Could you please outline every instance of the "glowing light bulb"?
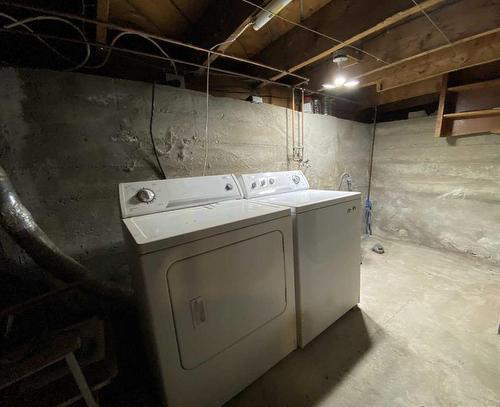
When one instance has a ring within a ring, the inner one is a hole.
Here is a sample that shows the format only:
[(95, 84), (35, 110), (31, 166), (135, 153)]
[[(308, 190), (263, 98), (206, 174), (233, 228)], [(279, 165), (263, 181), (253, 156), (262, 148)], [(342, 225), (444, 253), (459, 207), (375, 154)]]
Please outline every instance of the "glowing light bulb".
[(340, 75), (336, 77), (335, 77), (334, 81), (334, 85), (337, 86), (343, 86), (346, 81), (346, 78), (344, 76)]
[(325, 89), (332, 89), (336, 88), (336, 85), (329, 83), (325, 83), (327, 84), (323, 84), (322, 87)]

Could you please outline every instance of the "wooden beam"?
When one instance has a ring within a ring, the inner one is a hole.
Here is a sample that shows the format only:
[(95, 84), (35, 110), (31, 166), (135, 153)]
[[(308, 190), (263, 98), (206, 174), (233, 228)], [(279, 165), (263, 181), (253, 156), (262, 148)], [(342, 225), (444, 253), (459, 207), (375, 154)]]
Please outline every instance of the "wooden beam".
[[(97, 0), (97, 19), (103, 21), (109, 21), (110, 0)], [(105, 26), (97, 24), (96, 29), (96, 40), (98, 43), (107, 44), (107, 30)]]
[[(387, 31), (382, 35), (372, 38), (363, 43), (362, 48), (369, 53), (374, 54), (391, 63), (400, 63), (406, 59), (410, 59), (424, 52), (433, 51), (439, 47), (449, 45), (441, 33), (433, 27), (426, 17), (422, 15)], [(455, 42), (464, 39), (498, 28), (500, 24), (500, 0), (459, 0), (443, 7), (427, 13), (446, 35), (451, 42)], [(363, 55), (359, 65), (348, 68), (348, 75), (355, 77), (379, 69), (387, 68), (382, 63)]]
[(442, 132), (443, 128), (443, 118), (446, 104), (446, 100), (448, 83), (448, 74), (444, 74), (441, 79), (441, 85), (439, 101), (435, 131), (435, 137), (441, 137)]
[(480, 82), (478, 82), (462, 85), (450, 87), (448, 89), (449, 92), (460, 92), (472, 90), (477, 90), (499, 86), (500, 86), (500, 79), (493, 79), (495, 80), (491, 80)]
[[(500, 60), (500, 27), (486, 32), (471, 36), (412, 56), (382, 67), (355, 76), (360, 82), (360, 87), (376, 85), (379, 92), (431, 78), (447, 73)], [(308, 87), (315, 90), (321, 89), (321, 84), (331, 76), (331, 66), (325, 65), (313, 71), (307, 71), (304, 73), (312, 79)], [(357, 68), (360, 64), (352, 67)]]
[[(343, 40), (343, 42), (327, 49), (301, 62), (287, 68), (290, 72), (294, 72), (305, 67), (330, 56), (335, 52), (341, 49), (354, 44), (359, 41), (382, 31), (388, 27), (398, 23), (416, 14), (421, 13), (422, 10), (426, 10), (438, 6), (447, 0), (426, 0), (418, 5), (394, 14), (375, 25), (347, 39)], [(277, 80), (286, 75), (284, 74), (277, 74), (270, 79)]]
[(403, 100), (425, 95), (439, 93), (441, 86), (441, 77), (438, 77), (433, 78), (418, 82), (413, 83), (405, 86), (395, 88), (377, 93), (377, 104), (380, 105), (388, 104)]
[[(229, 40), (233, 35), (237, 34), (240, 29), (249, 22), (256, 9), (252, 6), (241, 1), (227, 0), (218, 0), (210, 2), (205, 12), (202, 16), (196, 23), (186, 37), (187, 42), (206, 48), (210, 48), (219, 43)], [(256, 4), (261, 4), (264, 0), (255, 0)], [(229, 45), (224, 46), (219, 49), (223, 52)], [(198, 56), (205, 59), (199, 60), (206, 60), (205, 56)], [(214, 60), (216, 56), (212, 56)]]
[[(329, 3), (304, 20), (302, 24), (311, 29), (322, 33), (331, 38), (319, 35), (300, 27), (295, 27), (266, 47), (254, 57), (256, 60), (272, 62), (274, 66), (278, 66), (284, 69), (298, 65), (340, 44), (330, 38), (338, 39), (340, 42), (348, 40), (356, 35), (369, 29), (389, 17), (408, 8), (408, 1), (396, 0), (380, 0), (370, 2), (365, 0), (336, 0)], [(359, 58), (358, 53), (351, 49), (344, 50)]]
[(384, 68), (358, 76), (363, 87), (374, 83), (379, 83), (379, 90), (385, 90), (420, 81), (454, 71), (495, 61), (500, 59), (500, 27), (485, 33), (472, 36), (445, 46), (440, 47), (435, 50), (425, 52), (403, 61), (399, 61)]

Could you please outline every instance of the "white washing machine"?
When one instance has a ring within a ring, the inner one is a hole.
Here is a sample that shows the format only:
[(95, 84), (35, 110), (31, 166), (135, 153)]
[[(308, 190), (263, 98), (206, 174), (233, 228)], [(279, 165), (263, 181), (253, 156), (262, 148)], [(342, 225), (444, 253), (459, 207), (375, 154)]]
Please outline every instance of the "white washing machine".
[(243, 199), (235, 177), (231, 175), (214, 176), (150, 181), (120, 184), (119, 189), (124, 235), (132, 252), (137, 293), (147, 324), (154, 363), (169, 407), (191, 407), (220, 406), (260, 376), (297, 347), (294, 285), (292, 219), (289, 208), (262, 205)]
[(291, 208), (294, 224), (295, 274), (298, 340), (299, 347), (303, 347), (359, 302), (360, 292), (360, 248), (361, 230), (360, 225), (361, 197), (359, 192), (319, 190), (310, 189), (308, 181), (301, 171), (287, 171), (238, 175), (245, 198), (258, 202)]

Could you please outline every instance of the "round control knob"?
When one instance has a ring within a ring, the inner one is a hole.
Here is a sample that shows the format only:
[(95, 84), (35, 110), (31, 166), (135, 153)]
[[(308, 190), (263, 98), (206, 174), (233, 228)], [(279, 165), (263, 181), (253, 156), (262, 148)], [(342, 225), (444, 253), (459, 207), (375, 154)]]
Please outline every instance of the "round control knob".
[(257, 187), (257, 183), (254, 181), (253, 183), (252, 181), (251, 188), (254, 189)]
[(143, 188), (137, 192), (136, 196), (140, 202), (147, 203), (148, 203), (152, 202), (155, 198), (155, 194), (151, 189)]
[(227, 185), (226, 183), (225, 190), (227, 191), (231, 191), (233, 189), (233, 185), (229, 183)]
[(299, 184), (300, 180), (300, 177), (298, 175), (294, 175), (292, 178), (292, 180), (295, 184)]

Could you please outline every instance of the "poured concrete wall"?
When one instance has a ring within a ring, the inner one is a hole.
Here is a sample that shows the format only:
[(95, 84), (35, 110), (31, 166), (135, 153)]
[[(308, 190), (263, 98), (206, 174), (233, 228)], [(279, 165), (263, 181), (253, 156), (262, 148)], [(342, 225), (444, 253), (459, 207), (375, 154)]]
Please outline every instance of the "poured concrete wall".
[[(149, 133), (149, 121), (151, 109), (151, 84), (78, 74), (44, 71), (1, 69), (0, 77), (0, 162), (9, 173), (20, 196), (42, 227), (62, 249), (86, 265), (100, 278), (121, 281), (127, 281), (128, 271), (122, 240), (117, 191), (117, 183), (157, 178)], [(271, 105), (258, 105), (226, 98), (210, 98), (208, 174), (272, 171), (296, 168), (296, 164), (286, 159), (291, 153), (291, 114), (289, 110)], [(162, 86), (157, 86), (153, 131), (167, 177), (197, 176), (202, 174), (204, 158), (205, 94)], [(305, 158), (309, 158), (312, 166), (304, 169), (314, 187), (336, 188), (340, 174), (347, 169), (353, 176), (355, 189), (366, 190), (371, 126), (329, 117), (305, 114)], [(0, 240), (3, 256), (30, 267), (29, 258), (0, 231)]]
[(374, 158), (372, 193), (374, 224), (376, 231), (397, 238), (412, 240), (425, 245), (473, 254), (496, 263), (500, 263), (500, 135), (485, 135), (454, 139), (434, 138), (435, 117), (415, 119), (377, 124)]

